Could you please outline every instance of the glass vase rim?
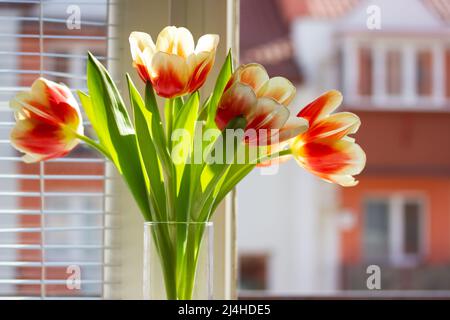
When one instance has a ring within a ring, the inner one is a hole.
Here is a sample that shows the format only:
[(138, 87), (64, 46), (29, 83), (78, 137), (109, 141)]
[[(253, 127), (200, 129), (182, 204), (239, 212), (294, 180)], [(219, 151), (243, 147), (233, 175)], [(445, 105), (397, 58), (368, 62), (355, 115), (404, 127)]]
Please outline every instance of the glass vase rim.
[(211, 221), (200, 222), (198, 221), (145, 221), (144, 224), (146, 226), (160, 225), (164, 224), (183, 225), (198, 225), (213, 226), (213, 222)]

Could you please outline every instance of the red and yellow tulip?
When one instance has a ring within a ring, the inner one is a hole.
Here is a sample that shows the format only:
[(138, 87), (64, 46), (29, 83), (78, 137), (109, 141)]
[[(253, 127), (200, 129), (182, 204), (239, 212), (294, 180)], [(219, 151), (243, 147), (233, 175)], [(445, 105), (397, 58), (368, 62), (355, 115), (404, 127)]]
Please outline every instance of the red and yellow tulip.
[[(293, 156), (301, 166), (325, 180), (345, 186), (357, 184), (353, 176), (361, 172), (366, 160), (363, 150), (348, 136), (358, 130), (361, 122), (356, 115), (346, 112), (332, 114), (342, 101), (342, 95), (336, 91), (327, 92), (308, 105), (295, 117), (291, 116), (288, 106), (294, 97), (296, 89), (291, 82), (282, 77), (269, 78), (265, 69), (259, 63), (240, 66), (233, 74), (231, 51), (225, 60), (209, 99), (203, 103), (197, 91), (186, 100), (167, 101), (163, 122), (152, 86), (158, 95), (169, 99), (194, 92), (203, 84), (214, 62), (218, 35), (205, 35), (200, 38), (195, 48), (192, 34), (185, 28), (166, 27), (159, 35), (155, 44), (149, 34), (134, 31), (129, 37), (134, 66), (146, 84), (145, 100), (128, 75), (127, 80), (130, 103), (135, 118), (130, 117), (122, 97), (106, 68), (90, 53), (87, 59), (87, 93), (79, 92), (79, 98), (99, 141), (83, 136), (83, 123), (77, 102), (68, 87), (41, 78), (37, 79), (28, 92), (19, 93), (10, 103), (15, 112), (16, 124), (11, 133), (11, 144), (25, 154), (24, 161), (35, 162), (64, 156), (78, 144), (79, 139), (111, 160), (126, 183), (145, 220), (157, 223), (181, 222), (176, 231), (176, 238), (166, 227), (156, 231), (155, 251), (159, 260), (167, 299), (191, 299), (194, 295), (195, 275), (198, 270), (196, 257), (205, 228), (182, 233), (185, 223), (205, 223), (211, 220), (216, 209), (227, 195), (254, 167), (256, 163), (270, 164)], [(239, 132), (230, 139), (224, 131), (213, 137), (209, 136), (210, 129), (216, 133), (214, 122), (219, 129), (246, 130), (244, 141), (234, 142)], [(181, 138), (170, 133), (181, 133)]]
[[(247, 64), (239, 67), (232, 76), (226, 86), (223, 94), (219, 102), (215, 120), (219, 129), (223, 130), (232, 119), (239, 116), (243, 116), (247, 121), (246, 130), (254, 129), (256, 133), (255, 138), (246, 141), (260, 145), (272, 144), (272, 141), (279, 142), (287, 140), (297, 135), (306, 130), (308, 126), (308, 122), (301, 118), (290, 117), (290, 112), (287, 107), (294, 97), (296, 90), (290, 81), (282, 77), (269, 78), (269, 77), (264, 67), (258, 64)], [(260, 129), (265, 131), (264, 139), (259, 135)]]
[(129, 39), (131, 52), (133, 60), (133, 64), (143, 81), (150, 81), (158, 95), (163, 97), (170, 98), (184, 95), (195, 91), (203, 85), (211, 69), (215, 59), (215, 54), (219, 39), (219, 35), (209, 34), (200, 37), (195, 47), (193, 37), (190, 31), (183, 27), (179, 28), (172, 26), (168, 26), (162, 30), (158, 36), (155, 44), (149, 34), (142, 32), (131, 32)]
[(358, 183), (353, 176), (360, 173), (363, 169), (365, 165), (366, 159), (365, 153), (359, 145), (355, 143), (355, 139), (348, 137), (348, 135), (357, 132), (360, 125), (360, 120), (355, 114), (348, 112), (343, 112), (331, 114), (342, 103), (342, 96), (340, 92), (336, 91), (328, 91), (302, 109), (297, 116), (308, 120), (309, 124), (309, 129), (305, 132), (299, 135), (290, 142), (292, 153), (294, 157), (300, 165), (312, 173), (327, 181), (339, 184), (343, 186), (353, 186)]
[(72, 150), (78, 143), (77, 135), (83, 135), (83, 127), (80, 110), (74, 97), (68, 88), (63, 85), (58, 84), (43, 78), (35, 80), (29, 92), (24, 92), (17, 94), (15, 98), (10, 101), (10, 105), (15, 111), (16, 124), (11, 133), (11, 142), (14, 147), (25, 154), (23, 158), (24, 162), (35, 162), (64, 156)]

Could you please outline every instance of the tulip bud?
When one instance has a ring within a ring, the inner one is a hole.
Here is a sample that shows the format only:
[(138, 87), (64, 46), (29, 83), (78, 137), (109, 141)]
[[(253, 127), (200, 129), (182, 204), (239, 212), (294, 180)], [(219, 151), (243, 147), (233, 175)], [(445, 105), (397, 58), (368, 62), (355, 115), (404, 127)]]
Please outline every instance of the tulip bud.
[(16, 97), (10, 101), (10, 106), (15, 110), (16, 125), (12, 130), (10, 135), (11, 143), (15, 148), (25, 154), (23, 158), (24, 162), (34, 162), (62, 157), (71, 151), (78, 143), (77, 135), (83, 135), (83, 127), (81, 115), (78, 105), (73, 95), (67, 87), (45, 79), (41, 78), (35, 80), (29, 92), (22, 92), (16, 95)]

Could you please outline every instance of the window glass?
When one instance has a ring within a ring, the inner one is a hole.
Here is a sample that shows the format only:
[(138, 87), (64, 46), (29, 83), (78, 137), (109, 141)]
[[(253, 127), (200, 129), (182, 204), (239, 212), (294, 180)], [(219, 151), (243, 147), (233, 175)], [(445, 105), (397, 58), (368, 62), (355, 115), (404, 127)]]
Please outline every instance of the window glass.
[(432, 55), (431, 51), (427, 50), (422, 50), (417, 53), (417, 60), (416, 64), (417, 74), (417, 78), (416, 89), (419, 96), (430, 96), (432, 93), (433, 80), (432, 73), (432, 63), (433, 65)]
[(450, 49), (446, 49), (445, 54), (445, 70), (446, 96), (448, 98), (450, 98)]
[(269, 260), (267, 255), (263, 254), (242, 254), (239, 259), (239, 263), (240, 283), (241, 289), (246, 290), (268, 290), (268, 280), (267, 265)]
[(420, 242), (421, 238), (420, 233), (421, 226), (420, 208), (418, 203), (411, 202), (407, 202), (404, 206), (404, 213), (403, 211), (404, 219), (404, 250), (405, 254), (409, 254), (418, 255), (420, 252)]
[(371, 261), (386, 262), (389, 257), (389, 202), (380, 200), (378, 201), (368, 201), (365, 206), (364, 225), (364, 246), (365, 257), (367, 261)]
[(373, 63), (373, 54), (371, 48), (361, 47), (358, 52), (359, 73), (358, 76), (358, 91), (361, 96), (372, 96)]
[(387, 95), (392, 96), (400, 95), (402, 90), (402, 61), (401, 52), (398, 50), (388, 50), (386, 54), (386, 91)]

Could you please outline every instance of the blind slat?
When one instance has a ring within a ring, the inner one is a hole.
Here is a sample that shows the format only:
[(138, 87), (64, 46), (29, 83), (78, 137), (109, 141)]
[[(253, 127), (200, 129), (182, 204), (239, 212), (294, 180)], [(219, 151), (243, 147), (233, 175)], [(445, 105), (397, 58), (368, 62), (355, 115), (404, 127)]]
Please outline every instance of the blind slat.
[[(82, 59), (87, 60), (87, 56), (85, 55), (80, 55), (64, 53), (51, 53), (45, 52), (41, 53), (37, 52), (23, 52), (17, 51), (13, 52), (9, 51), (0, 51), (0, 55), (6, 55), (27, 56), (33, 56), (38, 57), (43, 56), (41, 57), (59, 58), (78, 59)], [(113, 60), (118, 58), (107, 57), (103, 56), (97, 56), (95, 57), (99, 60)]]
[[(15, 16), (0, 16), (0, 21), (13, 21), (34, 22), (38, 22), (42, 21), (37, 17)], [(101, 26), (105, 27), (112, 26), (118, 26), (113, 24), (109, 24), (105, 22), (93, 21), (83, 20), (82, 24), (86, 26)], [(45, 18), (41, 20), (44, 21), (42, 22), (55, 23), (60, 23), (65, 24), (67, 23), (67, 19)]]
[[(55, 245), (47, 244), (45, 248), (51, 250), (68, 249), (72, 249), (95, 250), (99, 250), (110, 249), (114, 248), (112, 246), (92, 245), (65, 245), (67, 244), (59, 245)], [(1, 244), (0, 249), (18, 249), (35, 250), (39, 250), (43, 247), (39, 245), (27, 244)]]
[[(64, 285), (68, 282), (67, 281), (66, 279), (56, 279), (46, 280), (24, 279), (0, 279), (0, 284), (6, 284), (35, 285), (39, 284), (58, 285)], [(98, 280), (80, 280), (80, 285), (87, 284), (114, 284), (115, 282), (110, 281)]]
[(44, 232), (42, 231), (49, 232), (72, 231), (89, 231), (106, 230), (110, 230), (114, 228), (112, 227), (103, 227), (89, 226), (85, 226), (83, 227), (46, 227), (26, 228), (28, 227), (20, 228), (0, 228), (0, 233), (29, 233)]
[[(49, 160), (46, 162), (53, 163), (66, 163), (70, 162), (83, 163), (104, 163), (105, 161), (104, 159), (92, 158), (76, 158), (64, 157), (66, 158), (62, 158)], [(0, 161), (16, 161), (21, 162), (23, 161), (21, 157), (0, 157)]]
[(104, 197), (113, 196), (97, 192), (25, 192), (17, 191), (19, 192), (0, 191), (0, 196), (6, 196), (11, 197), (15, 196), (20, 197), (42, 197), (40, 196), (47, 197), (68, 197), (66, 196), (75, 197)]
[(104, 180), (109, 178), (103, 175), (42, 175), (20, 174), (0, 174), (0, 179), (17, 179), (34, 180), (38, 180), (42, 178), (48, 180), (86, 180), (90, 181), (95, 180)]
[(103, 267), (118, 267), (118, 264), (114, 264), (98, 262), (92, 262), (72, 261), (50, 262), (46, 262), (40, 263), (42, 262), (26, 261), (0, 261), (0, 267), (4, 267), (8, 266), (13, 267), (42, 267), (40, 266), (47, 267), (66, 267), (72, 265), (76, 265), (82, 267), (94, 267), (98, 266)]
[(86, 76), (72, 74), (70, 73), (58, 72), (54, 71), (42, 70), (28, 70), (24, 69), (20, 70), (10, 69), (0, 69), (0, 74), (5, 73), (9, 75), (16, 74), (22, 74), (27, 75), (25, 74), (34, 75), (38, 75), (51, 76), (69, 78), (86, 80)]
[(42, 213), (48, 215), (104, 215), (113, 215), (118, 213), (115, 211), (97, 211), (91, 210), (79, 211), (75, 211), (69, 210), (71, 211), (57, 210), (40, 210), (18, 209), (0, 209), (0, 215), (41, 215)]
[(4, 34), (0, 33), (0, 38), (15, 38), (44, 39), (49, 39), (70, 40), (77, 40), (96, 41), (100, 41), (113, 40), (118, 38), (109, 37), (105, 36), (73, 36), (65, 35), (67, 36), (57, 35), (45, 35), (41, 36), (37, 34)]

